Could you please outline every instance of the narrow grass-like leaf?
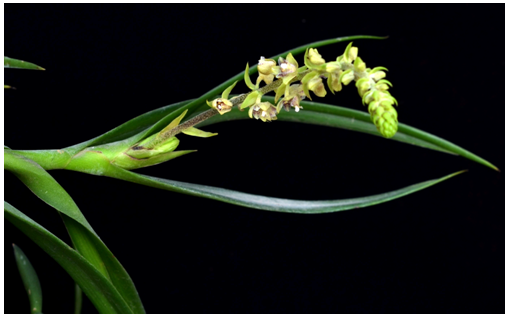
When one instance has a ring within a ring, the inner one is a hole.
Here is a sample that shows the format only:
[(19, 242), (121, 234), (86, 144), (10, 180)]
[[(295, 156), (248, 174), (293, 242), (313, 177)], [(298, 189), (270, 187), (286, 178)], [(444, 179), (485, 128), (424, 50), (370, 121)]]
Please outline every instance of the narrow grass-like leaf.
[[(381, 137), (372, 122), (368, 113), (348, 108), (332, 105), (306, 101), (300, 101), (304, 109), (298, 113), (281, 111), (278, 115), (278, 120), (312, 124), (341, 128), (367, 133)], [(399, 122), (397, 135), (390, 139), (443, 152), (450, 154), (459, 155), (498, 171), (498, 168), (486, 160), (442, 138)], [(88, 142), (82, 143), (65, 149), (71, 149), (69, 153), (62, 150), (13, 151), (28, 157), (42, 165), (46, 170), (55, 169), (64, 169), (67, 162), (71, 159), (71, 154), (77, 149), (81, 150), (88, 143), (95, 145), (120, 137), (113, 134), (106, 133)], [(124, 135), (130, 135), (129, 129), (135, 129), (136, 133), (140, 131), (138, 123), (146, 124), (157, 122), (154, 126), (159, 126), (165, 119), (160, 118), (172, 112), (171, 108), (189, 102), (187, 101), (160, 108), (144, 114), (110, 131), (122, 130)], [(195, 126), (202, 127), (216, 123), (234, 120), (249, 119), (245, 112), (240, 112), (235, 108), (223, 115), (217, 115)], [(204, 104), (189, 116), (191, 118), (196, 116), (200, 113), (210, 108)], [(130, 142), (135, 143), (134, 139), (139, 139), (140, 134), (145, 134), (146, 131), (133, 136)], [(272, 102), (273, 97), (263, 95), (262, 100)], [(156, 132), (165, 127), (157, 127)]]
[(90, 262), (77, 252), (54, 235), (8, 203), (4, 201), (4, 206), (5, 218), (13, 224), (24, 233), (47, 253), (69, 273), (73, 280), (79, 284), (85, 293), (100, 313), (133, 313), (118, 291), (108, 279), (100, 272)]
[(6, 57), (4, 55), (4, 68), (13, 68), (22, 69), (41, 70), (45, 70), (45, 69), (32, 63), (24, 61)]
[[(305, 108), (297, 113), (292, 111), (288, 112), (281, 111), (278, 115), (278, 120), (312, 124), (352, 130), (370, 134), (382, 137), (373, 124), (368, 113), (342, 107), (313, 102), (301, 101), (301, 105)], [(459, 155), (478, 163), (493, 169), (499, 171), (497, 167), (484, 159), (444, 139), (404, 124), (398, 123), (398, 132), (390, 139), (435, 150), (451, 154)], [(250, 118), (235, 108), (230, 112), (221, 116), (215, 116), (195, 127), (201, 127), (220, 122), (232, 120), (247, 119)], [(263, 96), (262, 101), (272, 101), (271, 97)]]
[(43, 169), (35, 162), (20, 155), (16, 154), (9, 150), (4, 149), (4, 168), (12, 172), (37, 196), (42, 200), (54, 208), (70, 217), (95, 234), (94, 231), (77, 206), (72, 199), (62, 187), (55, 181), (51, 175)]
[(381, 194), (358, 198), (349, 199), (331, 200), (311, 201), (283, 199), (250, 194), (227, 189), (170, 180), (143, 175), (115, 167), (109, 170), (106, 176), (157, 188), (186, 194), (215, 200), (237, 205), (256, 209), (283, 212), (306, 214), (316, 214), (342, 211), (374, 205), (392, 200), (426, 188), (448, 179), (465, 171), (457, 172), (438, 179), (431, 180), (412, 185), (401, 189)]
[(34, 314), (38, 314), (42, 313), (42, 292), (40, 283), (36, 272), (31, 263), (22, 250), (17, 246), (13, 244), (14, 253), (18, 269), (22, 279), (24, 286), (29, 298), (30, 308), (30, 313)]
[(94, 231), (72, 199), (67, 193), (41, 166), (29, 159), (4, 149), (4, 167), (15, 174), (32, 192), (45, 202), (59, 211), (75, 246), (77, 250), (107, 278), (113, 283), (135, 313), (144, 313), (143, 306), (132, 281), (126, 271)]

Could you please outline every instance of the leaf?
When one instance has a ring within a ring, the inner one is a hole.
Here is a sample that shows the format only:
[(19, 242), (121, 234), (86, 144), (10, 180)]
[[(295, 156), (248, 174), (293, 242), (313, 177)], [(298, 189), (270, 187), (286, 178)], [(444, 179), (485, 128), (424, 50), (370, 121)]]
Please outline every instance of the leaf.
[(118, 291), (108, 279), (101, 273), (87, 260), (81, 255), (54, 235), (8, 203), (4, 201), (4, 206), (5, 218), (13, 224), (38, 245), (65, 269), (76, 283), (77, 282), (100, 313), (133, 313)]
[(374, 205), (392, 200), (426, 188), (448, 179), (465, 171), (457, 172), (438, 179), (431, 180), (412, 185), (401, 189), (381, 194), (358, 198), (348, 199), (315, 201), (293, 200), (269, 197), (244, 193), (232, 190), (158, 178), (139, 174), (116, 167), (114, 169), (110, 169), (106, 175), (115, 178), (140, 184), (157, 188), (191, 195), (215, 200), (237, 205), (256, 209), (280, 212), (285, 212), (305, 214), (314, 214), (343, 211), (358, 208)]
[[(333, 105), (304, 101), (299, 102), (305, 108), (298, 113), (292, 112), (279, 112), (278, 120), (313, 124), (346, 129), (367, 133), (377, 136), (381, 136), (372, 123), (369, 114), (360, 111)], [(141, 115), (103, 135), (86, 142), (61, 150), (12, 151), (27, 157), (43, 166), (45, 170), (56, 169), (64, 169), (71, 156), (67, 151), (71, 153), (77, 149), (81, 150), (86, 143), (96, 144), (118, 138), (113, 132), (117, 130), (123, 130), (123, 135), (134, 135), (129, 132), (129, 127), (139, 131), (138, 123), (157, 122), (158, 126), (162, 117), (171, 112), (170, 108), (190, 102), (186, 101), (160, 108)], [(390, 139), (455, 155), (459, 155), (498, 171), (497, 167), (484, 159), (444, 139), (405, 124), (399, 123), (396, 135)], [(221, 116), (215, 116), (195, 126), (197, 128), (216, 123), (234, 120), (249, 119), (246, 114), (235, 109)], [(209, 109), (205, 104), (188, 117), (192, 118)], [(263, 96), (262, 101), (272, 101), (273, 97)], [(136, 134), (133, 138), (138, 138)], [(129, 143), (134, 141), (124, 141)]]
[(15, 174), (33, 193), (45, 202), (63, 214), (61, 215), (73, 242), (77, 250), (107, 278), (113, 283), (135, 313), (144, 313), (143, 306), (132, 281), (126, 271), (101, 240), (92, 228), (67, 192), (41, 167), (33, 161), (9, 150), (4, 150), (4, 167)]
[(10, 58), (4, 56), (4, 68), (13, 68), (22, 69), (41, 70), (45, 70), (45, 69), (32, 63)]
[[(280, 112), (278, 115), (278, 120), (312, 124), (352, 130), (367, 133), (381, 137), (381, 135), (371, 121), (369, 114), (359, 111), (342, 107), (313, 102), (300, 101), (300, 105), (305, 108), (299, 112)], [(439, 151), (451, 154), (459, 155), (493, 169), (499, 171), (494, 165), (482, 158), (444, 139), (423, 131), (404, 124), (398, 123), (398, 132), (390, 139), (402, 142)], [(242, 119), (249, 119), (246, 115), (233, 108), (232, 111), (222, 116), (215, 116), (195, 127), (201, 127), (220, 122)], [(263, 96), (262, 101), (271, 101), (271, 96)]]
[(79, 314), (81, 313), (82, 303), (82, 291), (78, 283), (75, 282), (75, 299), (74, 314)]
[(24, 286), (29, 298), (30, 306), (30, 312), (33, 314), (38, 314), (42, 313), (42, 295), (41, 286), (37, 275), (31, 263), (22, 250), (17, 246), (13, 244), (14, 253), (18, 269), (20, 273)]

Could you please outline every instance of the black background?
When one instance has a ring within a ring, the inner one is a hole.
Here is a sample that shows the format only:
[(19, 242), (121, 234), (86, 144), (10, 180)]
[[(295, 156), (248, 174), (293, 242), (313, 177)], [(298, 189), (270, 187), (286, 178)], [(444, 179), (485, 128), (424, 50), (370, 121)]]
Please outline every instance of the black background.
[[(253, 65), (261, 55), (270, 56), (307, 43), (340, 36), (364, 34), (390, 36), (386, 41), (360, 40), (353, 42), (368, 67), (383, 65), (389, 69), (388, 78), (394, 85), (390, 92), (398, 99), (400, 122), (428, 131), (467, 149), (498, 166), (502, 173), (458, 157), (351, 131), (283, 122), (242, 121), (209, 126), (206, 130), (220, 133), (209, 140), (181, 135), (179, 150), (196, 149), (200, 151), (161, 165), (140, 170), (144, 174), (275, 197), (312, 200), (349, 198), (382, 193), (465, 169), (469, 172), (417, 193), (373, 207), (322, 215), (296, 215), (254, 210), (71, 171), (50, 171), (54, 177), (70, 194), (93, 227), (132, 276), (148, 313), (504, 313), (504, 9), (503, 5), (297, 5), (293, 4), (225, 5), (5, 5), (5, 55), (42, 65), (47, 71), (5, 70), (5, 83), (18, 89), (5, 91), (5, 144), (14, 149), (58, 149), (93, 138), (140, 114), (159, 107), (199, 96), (244, 69), (246, 61)], [(28, 300), (15, 266), (11, 245), (17, 243), (33, 262), (42, 283), (45, 313), (68, 313), (73, 311), (73, 282), (63, 269), (11, 224), (5, 221), (5, 313), (29, 313)], [(5, 199), (68, 243), (67, 232), (56, 212), (30, 193), (11, 173), (5, 173)], [(315, 100), (366, 111), (352, 83), (340, 93)], [(327, 61), (342, 54), (347, 42), (318, 49)], [(82, 312), (97, 312), (87, 299)], [(233, 93), (248, 91), (241, 83)]]

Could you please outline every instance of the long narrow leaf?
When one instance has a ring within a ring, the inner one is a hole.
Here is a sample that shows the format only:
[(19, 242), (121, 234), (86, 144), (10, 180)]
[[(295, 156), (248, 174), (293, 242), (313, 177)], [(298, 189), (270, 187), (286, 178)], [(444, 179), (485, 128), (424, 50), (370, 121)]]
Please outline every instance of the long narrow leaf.
[(412, 185), (401, 189), (381, 194), (359, 198), (335, 200), (309, 201), (283, 199), (250, 194), (221, 188), (176, 181), (153, 177), (139, 174), (119, 168), (115, 167), (108, 170), (107, 176), (144, 185), (162, 189), (215, 200), (246, 207), (257, 209), (279, 212), (285, 212), (305, 214), (315, 214), (341, 211), (374, 205), (392, 200), (426, 188), (448, 179), (465, 171), (457, 172), (438, 179), (431, 180)]
[(18, 269), (20, 273), (24, 286), (29, 298), (30, 306), (30, 312), (33, 314), (38, 314), (42, 313), (42, 292), (40, 283), (36, 272), (31, 263), (22, 250), (17, 246), (13, 244), (14, 253)]
[[(304, 108), (300, 113), (282, 111), (278, 116), (279, 120), (313, 124), (348, 129), (371, 134), (377, 136), (381, 136), (371, 121), (368, 113), (338, 106), (306, 101), (300, 101)], [(439, 137), (405, 124), (399, 123), (398, 133), (391, 139), (402, 142), (464, 157), (498, 171), (498, 168), (491, 163), (467, 150)], [(33, 151), (13, 151), (34, 160), (46, 169), (64, 169), (67, 162), (71, 159), (70, 155), (59, 150), (35, 150)], [(241, 112), (234, 108), (231, 112), (221, 115), (217, 115), (198, 125), (195, 127), (202, 127), (216, 123), (233, 120), (250, 119), (245, 112)], [(164, 116), (165, 111), (171, 112), (170, 108), (178, 104), (162, 107), (160, 113), (156, 110), (140, 115), (135, 119), (146, 123), (159, 121), (158, 116)], [(189, 117), (193, 117), (209, 108), (204, 104)], [(127, 136), (130, 127), (129, 122), (121, 128)], [(273, 97), (264, 96), (261, 100), (273, 102)], [(68, 148), (82, 149), (82, 143)], [(131, 137), (131, 142), (139, 137), (140, 133)], [(94, 145), (100, 143), (99, 139), (92, 139)], [(111, 138), (119, 138), (112, 133)], [(136, 133), (140, 128), (135, 128)], [(112, 130), (112, 132), (116, 130), (120, 126)]]
[[(371, 121), (369, 114), (359, 111), (342, 107), (313, 102), (301, 101), (304, 110), (297, 112), (287, 112), (283, 111), (278, 114), (278, 120), (312, 124), (352, 130), (371, 134), (382, 137)], [(478, 163), (498, 171), (498, 168), (484, 159), (444, 139), (423, 131), (401, 123), (398, 126), (398, 132), (390, 139), (435, 150), (451, 154), (459, 155)], [(244, 113), (235, 109), (230, 112), (221, 116), (217, 115), (195, 127), (201, 127), (225, 121), (245, 119), (250, 118)], [(273, 101), (271, 97), (263, 97), (262, 100), (267, 101)]]
[(132, 311), (112, 283), (87, 260), (81, 255), (54, 235), (8, 203), (4, 201), (4, 207), (5, 217), (38, 245), (65, 269), (76, 283), (77, 282), (100, 313), (134, 313)]
[(22, 69), (41, 70), (45, 70), (45, 69), (32, 63), (24, 61), (6, 57), (4, 55), (4, 68), (13, 68)]
[(31, 160), (7, 150), (4, 150), (4, 165), (6, 169), (12, 172), (31, 190), (41, 199), (60, 212), (66, 226), (73, 242), (79, 252), (110, 280), (114, 284), (130, 306), (133, 312), (138, 313), (144, 313), (144, 309), (133, 282), (123, 267), (94, 231), (72, 199), (62, 187), (41, 167), (36, 163)]
[(82, 303), (82, 291), (78, 284), (76, 282), (75, 285), (75, 301), (74, 314), (79, 314), (81, 313)]

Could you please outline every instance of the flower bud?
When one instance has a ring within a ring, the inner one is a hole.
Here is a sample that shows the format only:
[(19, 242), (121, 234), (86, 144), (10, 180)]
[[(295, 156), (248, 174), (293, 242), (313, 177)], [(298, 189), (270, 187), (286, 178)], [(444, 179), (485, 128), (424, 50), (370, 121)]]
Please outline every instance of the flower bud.
[(340, 80), (344, 85), (348, 85), (354, 78), (355, 77), (354, 73), (352, 69), (349, 69), (342, 73)]
[(149, 143), (154, 137), (154, 135), (136, 145), (129, 148), (127, 151), (118, 153), (111, 161), (112, 164), (127, 170), (132, 170), (159, 164), (186, 154), (196, 150), (177, 151), (173, 151), (177, 148), (179, 141), (176, 137), (172, 137), (160, 144), (152, 148), (148, 148), (142, 145), (142, 143)]
[(355, 72), (361, 73), (365, 71), (366, 69), (366, 65), (359, 56), (355, 60), (354, 64), (354, 68)]
[(311, 48), (310, 47), (308, 54), (308, 58), (311, 63), (315, 65), (321, 65), (325, 63), (325, 61), (320, 54), (319, 54), (317, 49)]
[(318, 76), (313, 78), (307, 83), (309, 90), (313, 91), (317, 96), (322, 97), (326, 96), (326, 92), (327, 93), (323, 84), (322, 79), (322, 78)]
[(376, 82), (383, 78), (385, 78), (386, 74), (384, 71), (377, 71), (375, 72), (371, 74), (370, 73), (370, 78), (371, 78)]
[(356, 87), (358, 88), (358, 92), (361, 97), (369, 90), (371, 86), (370, 79), (366, 78), (360, 78), (356, 83)]

